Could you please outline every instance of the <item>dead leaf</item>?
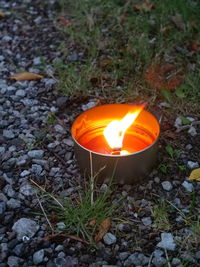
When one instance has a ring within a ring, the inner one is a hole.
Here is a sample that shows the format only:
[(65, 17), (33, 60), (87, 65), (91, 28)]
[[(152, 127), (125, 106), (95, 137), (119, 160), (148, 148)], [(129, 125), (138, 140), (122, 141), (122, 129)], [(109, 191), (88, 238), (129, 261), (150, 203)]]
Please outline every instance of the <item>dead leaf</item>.
[(6, 14), (1, 12), (0, 13), (0, 19), (4, 18), (5, 16), (6, 18)]
[(189, 177), (189, 180), (195, 180), (200, 181), (200, 168), (196, 169), (194, 169), (191, 173)]
[(65, 234), (61, 233), (57, 233), (59, 234), (51, 235), (47, 236), (42, 239), (45, 241), (51, 241), (57, 243), (61, 243), (68, 238), (71, 239), (82, 242), (87, 244), (89, 243), (85, 240), (77, 236), (73, 235)]
[(159, 63), (154, 63), (150, 66), (145, 75), (145, 79), (154, 87), (160, 90), (164, 89), (173, 90), (181, 85), (181, 84), (183, 80), (183, 75), (180, 74), (180, 70), (178, 74), (178, 72), (176, 68), (173, 64), (158, 62)]
[(146, 11), (146, 12), (151, 10), (153, 6), (153, 2), (152, 4), (151, 0), (145, 0), (145, 1), (139, 4), (134, 5), (134, 6), (137, 10), (141, 10)]
[(59, 18), (58, 17), (57, 22), (61, 25), (67, 27), (71, 26), (72, 24), (72, 22), (68, 19), (66, 19), (63, 17)]
[(200, 51), (200, 44), (196, 42), (192, 42), (190, 46), (191, 50), (198, 52)]
[(174, 24), (175, 24), (178, 29), (185, 31), (186, 29), (186, 25), (183, 21), (183, 19), (181, 15), (177, 13), (175, 16), (171, 16), (171, 19)]
[(34, 73), (26, 72), (22, 72), (20, 73), (14, 74), (9, 77), (10, 79), (14, 79), (17, 81), (34, 80), (32, 79), (41, 79), (45, 78), (41, 75), (36, 74)]
[(105, 218), (107, 219), (103, 220), (99, 227), (99, 231), (97, 235), (96, 235), (94, 240), (95, 240), (96, 243), (100, 241), (107, 232), (109, 229), (111, 225), (111, 221), (110, 218)]
[(88, 224), (90, 226), (94, 227), (96, 224), (96, 220), (95, 219), (91, 220)]
[(103, 68), (110, 64), (111, 62), (111, 58), (106, 58), (104, 59), (99, 62), (99, 66)]

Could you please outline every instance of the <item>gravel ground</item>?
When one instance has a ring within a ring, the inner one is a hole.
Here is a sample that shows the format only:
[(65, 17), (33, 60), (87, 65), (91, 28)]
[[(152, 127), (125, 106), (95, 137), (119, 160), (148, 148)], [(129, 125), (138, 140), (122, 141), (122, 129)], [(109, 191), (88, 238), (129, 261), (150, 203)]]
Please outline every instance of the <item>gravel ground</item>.
[[(180, 118), (164, 116), (160, 145), (160, 162), (169, 167), (166, 174), (157, 168), (152, 172), (147, 181), (135, 186), (126, 185), (116, 189), (116, 200), (123, 194), (124, 203), (119, 210), (120, 217), (132, 223), (114, 223), (95, 250), (77, 241), (67, 239), (62, 243), (58, 244), (48, 241), (44, 242), (43, 237), (49, 234), (47, 222), (43, 216), (30, 214), (34, 211), (41, 212), (34, 189), (29, 182), (30, 178), (41, 185), (45, 185), (48, 190), (60, 194), (64, 192), (69, 195), (77, 191), (82, 181), (74, 159), (73, 144), (70, 134), (71, 123), (78, 113), (93, 105), (93, 100), (85, 102), (71, 101), (66, 97), (60, 96), (55, 89), (55, 80), (50, 77), (53, 73), (52, 62), (60, 56), (57, 48), (62, 40), (60, 33), (55, 29), (55, 22), (54, 0), (46, 2), (25, 0), (21, 1), (5, 1), (1, 0), (0, 9), (7, 16), (1, 19), (0, 30), (0, 115), (1, 119), (0, 132), (0, 152), (1, 158), (0, 181), (0, 267), (29, 266), (88, 266), (92, 267), (101, 266), (190, 266), (200, 266), (199, 236), (200, 232), (197, 215), (196, 224), (196, 232), (192, 231), (191, 225), (186, 224), (182, 215), (187, 215), (192, 207), (193, 213), (198, 215), (200, 208), (199, 202), (200, 190), (200, 183), (195, 183), (188, 182), (187, 178), (191, 170), (199, 167), (200, 143), (200, 130), (198, 125), (176, 134), (176, 130), (182, 126)], [(172, 224), (169, 229), (156, 226), (155, 217), (152, 212), (154, 204), (162, 197), (168, 200), (179, 209), (180, 213), (176, 210), (170, 214), (169, 220)], [(9, 75), (24, 70), (42, 74), (46, 77), (40, 81), (31, 81), (15, 82), (8, 79)], [(178, 159), (169, 158), (164, 148), (168, 143), (180, 151)], [(200, 119), (193, 114), (187, 114), (195, 121)], [(56, 114), (56, 121), (50, 122), (52, 114)], [(160, 110), (164, 113), (166, 105), (162, 104)]]

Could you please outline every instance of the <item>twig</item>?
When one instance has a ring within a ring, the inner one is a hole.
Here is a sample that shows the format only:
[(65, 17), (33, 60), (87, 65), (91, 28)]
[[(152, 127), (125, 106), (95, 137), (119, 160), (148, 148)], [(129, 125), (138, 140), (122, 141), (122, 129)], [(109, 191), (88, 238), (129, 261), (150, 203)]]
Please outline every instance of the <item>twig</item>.
[(56, 153), (46, 147), (47, 150), (51, 153), (62, 163), (64, 168), (67, 170), (66, 163), (64, 160), (65, 159), (63, 159)]
[(36, 195), (41, 209), (50, 227), (52, 231), (52, 234), (54, 234), (54, 230), (47, 216), (45, 211), (39, 198), (37, 194), (36, 192)]
[(166, 248), (165, 249), (165, 253), (167, 261), (168, 267), (172, 267), (171, 266), (168, 255)]
[(90, 173), (91, 177), (91, 205), (95, 204), (94, 203), (94, 183), (93, 170), (92, 155), (91, 151), (89, 155), (90, 155), (90, 167), (91, 175)]
[(55, 202), (64, 209), (63, 205), (52, 195), (45, 190), (44, 188), (39, 185), (34, 181), (31, 179), (30, 178), (30, 182), (31, 182), (41, 190), (47, 194), (53, 199), (54, 199)]
[(151, 262), (153, 257), (153, 253), (152, 253), (149, 259), (148, 266), (146, 267), (150, 267), (151, 266)]

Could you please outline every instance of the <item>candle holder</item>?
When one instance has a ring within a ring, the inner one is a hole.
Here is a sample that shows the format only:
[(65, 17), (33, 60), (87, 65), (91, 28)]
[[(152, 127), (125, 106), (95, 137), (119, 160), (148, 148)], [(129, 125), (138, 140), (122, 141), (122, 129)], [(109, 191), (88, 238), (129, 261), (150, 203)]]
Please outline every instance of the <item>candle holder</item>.
[[(130, 112), (134, 112), (139, 108), (137, 106), (126, 104), (108, 104), (106, 105), (97, 106), (86, 111), (79, 115), (75, 120), (72, 126), (72, 134), (75, 144), (74, 148), (77, 161), (82, 172), (87, 175), (91, 175), (96, 178), (99, 183), (106, 182), (110, 179), (114, 179), (114, 182), (122, 184), (132, 184), (139, 181), (149, 174), (157, 158), (158, 140), (160, 132), (160, 128), (158, 120), (149, 112), (143, 109), (139, 113), (135, 120), (126, 131), (123, 138), (123, 147), (119, 148), (111, 148), (107, 142), (104, 135), (104, 130), (112, 121), (121, 120)], [(126, 153), (121, 152), (126, 151)]]

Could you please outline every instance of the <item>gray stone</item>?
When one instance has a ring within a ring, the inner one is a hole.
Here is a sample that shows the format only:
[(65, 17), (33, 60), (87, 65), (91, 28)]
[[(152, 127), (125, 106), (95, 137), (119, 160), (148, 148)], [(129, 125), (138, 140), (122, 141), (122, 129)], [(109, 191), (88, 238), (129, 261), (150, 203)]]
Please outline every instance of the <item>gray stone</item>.
[(46, 79), (43, 79), (44, 84), (45, 82), (45, 86), (51, 87), (52, 85), (56, 84), (56, 80), (49, 78), (44, 78)]
[(103, 238), (105, 244), (110, 245), (114, 244), (114, 242), (115, 244), (117, 240), (115, 236), (116, 235), (114, 235), (111, 233), (106, 233)]
[(60, 108), (66, 107), (65, 106), (68, 100), (68, 97), (62, 96), (63, 97), (58, 97), (56, 101), (56, 106)]
[(168, 233), (164, 232), (166, 233), (161, 233), (161, 242), (160, 242), (156, 245), (161, 248), (169, 250), (174, 251), (176, 247), (176, 245), (174, 241), (173, 236), (171, 233)]
[(14, 254), (18, 256), (23, 256), (21, 255), (25, 254), (25, 245), (23, 243), (19, 243), (21, 244), (16, 245), (13, 250)]
[(16, 166), (22, 166), (26, 164), (26, 159), (21, 159), (17, 160), (16, 164), (18, 165)]
[(3, 190), (5, 194), (9, 197), (11, 197), (11, 198), (15, 196), (15, 192), (10, 184), (7, 184), (4, 188)]
[(54, 126), (55, 131), (62, 134), (66, 133), (65, 129), (60, 125), (58, 124)]
[(28, 156), (31, 158), (37, 159), (41, 159), (43, 157), (44, 153), (44, 151), (42, 150), (33, 150), (28, 152)]
[(150, 226), (152, 223), (151, 217), (144, 217), (146, 218), (142, 218), (142, 221), (145, 226)]
[(171, 183), (172, 182), (167, 181), (163, 181), (165, 182), (162, 182), (162, 186), (164, 190), (169, 191), (171, 191), (173, 187)]
[(55, 247), (55, 251), (59, 252), (63, 250), (64, 248), (64, 246), (63, 245), (59, 245)]
[(11, 267), (16, 267), (20, 266), (20, 262), (22, 261), (21, 258), (19, 258), (15, 256), (9, 256), (7, 262), (8, 266)]
[(182, 184), (182, 185), (185, 189), (187, 192), (192, 192), (193, 190), (193, 184), (187, 181), (184, 181)]
[(167, 260), (163, 257), (154, 257), (152, 261), (152, 263), (153, 263), (155, 267), (163, 267), (165, 265), (166, 261)]
[(157, 258), (160, 257), (165, 253), (161, 250), (157, 249), (153, 252), (154, 256), (155, 257)]
[(172, 266), (175, 266), (181, 263), (181, 260), (178, 258), (173, 258), (171, 264), (172, 262)]
[(38, 265), (39, 264), (43, 262), (44, 258), (44, 249), (40, 249), (42, 250), (36, 251), (33, 255), (33, 260), (34, 264)]
[(56, 174), (58, 174), (60, 170), (61, 169), (57, 167), (53, 167), (53, 169), (52, 167), (49, 173), (49, 176), (56, 176)]
[(200, 251), (199, 251), (198, 252), (197, 251), (195, 255), (196, 259), (200, 260)]
[(58, 141), (54, 141), (56, 142), (50, 143), (46, 146), (50, 149), (53, 149), (60, 144)]
[(0, 251), (3, 252), (8, 251), (8, 244), (6, 243), (1, 243), (0, 246)]
[(199, 166), (198, 162), (188, 161), (187, 163), (187, 167), (190, 169), (194, 169), (199, 168)]
[(197, 135), (197, 131), (196, 131), (195, 127), (191, 126), (188, 131), (189, 134), (193, 137), (195, 137)]
[(83, 111), (85, 111), (96, 106), (96, 102), (91, 102), (93, 101), (89, 102), (85, 105), (82, 105), (81, 107)]
[(130, 254), (131, 253), (126, 252), (123, 252), (119, 253), (119, 259), (122, 261), (126, 260)]
[(69, 137), (68, 139), (64, 139), (63, 142), (65, 144), (69, 146), (74, 146), (74, 144), (73, 139), (72, 141)]
[(22, 178), (29, 175), (30, 173), (30, 171), (29, 170), (25, 170), (21, 172), (20, 175)]
[(64, 258), (66, 255), (62, 250), (59, 254), (58, 252), (58, 257), (60, 258)]
[(8, 198), (4, 195), (6, 194), (0, 193), (0, 202), (7, 202), (8, 200)]
[(33, 185), (27, 184), (23, 185), (20, 187), (20, 193), (26, 196), (31, 196), (35, 194), (36, 192), (36, 190), (31, 186)]
[(160, 178), (159, 177), (155, 177), (154, 179), (155, 183), (160, 183)]
[(20, 240), (24, 237), (22, 236), (26, 236), (30, 238), (34, 236), (39, 229), (39, 225), (34, 221), (30, 219), (24, 218), (22, 218), (15, 222), (12, 228), (12, 230), (16, 232), (18, 240)]
[(13, 198), (11, 198), (11, 199), (6, 202), (8, 203), (6, 203), (8, 208), (13, 209), (17, 209), (21, 207), (21, 201)]
[(35, 57), (33, 60), (33, 64), (36, 65), (40, 65), (41, 63), (41, 58), (39, 57)]
[(8, 92), (11, 92), (16, 91), (16, 87), (12, 86), (8, 86), (7, 89)]
[(15, 95), (20, 97), (24, 97), (26, 94), (25, 90), (20, 89), (16, 91)]
[(40, 175), (43, 169), (41, 166), (41, 165), (36, 164), (32, 164), (32, 172), (38, 176)]
[(175, 121), (174, 125), (177, 129), (181, 128), (179, 127), (182, 126), (182, 119), (179, 117), (177, 117)]
[(131, 266), (129, 267), (136, 266), (142, 266), (146, 265), (149, 261), (149, 258), (144, 255), (141, 253), (136, 252), (132, 254), (128, 257), (128, 259), (124, 262), (124, 266), (128, 267)]
[(64, 222), (58, 222), (56, 225), (59, 230), (62, 230), (66, 228), (66, 226)]
[(73, 258), (69, 256), (65, 257), (67, 258), (61, 258), (59, 257), (54, 260), (55, 266), (56, 267), (74, 267), (79, 266), (78, 264), (78, 260), (77, 258)]
[(12, 40), (13, 38), (10, 36), (4, 36), (2, 39), (2, 41), (8, 42)]
[(0, 215), (3, 215), (4, 214), (6, 210), (6, 206), (5, 202), (0, 202)]
[(185, 148), (187, 149), (185, 150), (190, 150), (194, 147), (190, 144), (189, 144), (188, 145), (187, 144)]
[(71, 55), (67, 56), (67, 59), (70, 61), (77, 61), (78, 59), (78, 54), (76, 53), (72, 53)]
[(182, 260), (187, 262), (190, 263), (188, 262), (192, 263), (195, 263), (196, 261), (192, 253), (185, 251), (181, 256)]
[(0, 149), (0, 156), (2, 156), (5, 152), (5, 147), (1, 146)]
[(3, 130), (3, 136), (8, 139), (12, 139), (16, 136), (15, 135), (12, 130)]

